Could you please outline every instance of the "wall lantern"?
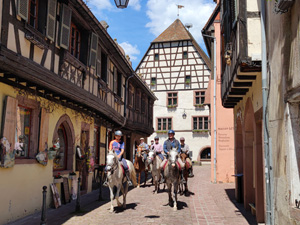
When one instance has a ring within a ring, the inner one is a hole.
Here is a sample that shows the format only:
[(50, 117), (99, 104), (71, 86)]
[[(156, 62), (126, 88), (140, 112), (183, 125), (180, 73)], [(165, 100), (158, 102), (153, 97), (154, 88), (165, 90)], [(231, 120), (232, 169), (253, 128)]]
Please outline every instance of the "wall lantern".
[(127, 8), (129, 0), (114, 0), (117, 7), (117, 8), (121, 8), (122, 9)]
[(186, 119), (187, 115), (184, 110), (184, 113), (182, 115), (183, 119)]

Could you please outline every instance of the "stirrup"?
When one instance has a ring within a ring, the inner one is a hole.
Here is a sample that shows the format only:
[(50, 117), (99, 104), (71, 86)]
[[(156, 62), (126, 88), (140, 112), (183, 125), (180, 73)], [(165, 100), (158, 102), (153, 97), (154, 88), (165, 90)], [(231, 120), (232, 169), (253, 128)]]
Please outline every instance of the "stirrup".
[(128, 184), (128, 186), (133, 186), (132, 182), (130, 181), (132, 180), (127, 180)]

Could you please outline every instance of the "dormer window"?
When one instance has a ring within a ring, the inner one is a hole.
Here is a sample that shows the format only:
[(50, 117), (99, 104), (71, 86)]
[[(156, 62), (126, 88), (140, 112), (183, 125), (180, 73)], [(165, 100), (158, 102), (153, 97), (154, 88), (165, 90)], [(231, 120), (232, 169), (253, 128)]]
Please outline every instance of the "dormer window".
[(184, 51), (183, 54), (183, 59), (187, 59), (188, 58), (188, 54), (187, 51)]
[(156, 61), (160, 60), (159, 59), (159, 54), (155, 54), (154, 59)]

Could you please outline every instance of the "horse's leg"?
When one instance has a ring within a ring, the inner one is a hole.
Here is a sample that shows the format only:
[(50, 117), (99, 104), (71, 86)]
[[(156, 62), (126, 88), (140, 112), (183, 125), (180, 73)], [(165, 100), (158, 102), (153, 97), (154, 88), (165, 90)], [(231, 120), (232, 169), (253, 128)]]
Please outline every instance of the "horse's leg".
[(137, 188), (140, 188), (140, 183), (141, 175), (141, 171), (139, 171), (138, 174), (138, 184)]
[(112, 189), (109, 185), (110, 195), (111, 203), (110, 212), (112, 213), (114, 211), (113, 202), (114, 197), (113, 188)]
[(122, 185), (123, 187), (123, 184), (120, 185), (120, 183), (117, 188), (116, 197), (115, 196), (117, 203), (117, 204), (120, 208), (121, 204), (119, 200), (119, 195), (121, 188)]
[(126, 198), (128, 191), (128, 182), (126, 182), (125, 187), (125, 189), (123, 193), (123, 209), (126, 209)]
[(172, 206), (172, 198), (171, 193), (172, 185), (173, 184), (169, 183), (167, 185), (169, 200), (169, 205)]
[(144, 186), (146, 186), (146, 182), (148, 175), (148, 170), (145, 169), (144, 174), (145, 172), (145, 177)]
[(174, 211), (177, 211), (177, 193), (178, 185), (176, 181), (173, 185), (174, 187), (173, 186), (174, 189), (173, 194), (174, 206), (173, 207)]

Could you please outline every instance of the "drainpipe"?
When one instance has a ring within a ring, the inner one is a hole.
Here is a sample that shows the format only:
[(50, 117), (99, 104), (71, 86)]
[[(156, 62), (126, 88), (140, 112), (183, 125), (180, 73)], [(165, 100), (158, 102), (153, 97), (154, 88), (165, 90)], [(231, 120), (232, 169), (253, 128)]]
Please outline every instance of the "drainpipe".
[(127, 116), (126, 110), (127, 105), (126, 107), (127, 104), (127, 95), (128, 83), (129, 79), (133, 77), (134, 75), (134, 73), (133, 73), (126, 79), (125, 83), (125, 87), (124, 100), (124, 116), (126, 121), (126, 114)]
[(214, 183), (216, 183), (216, 166), (217, 146), (217, 139), (216, 122), (216, 82), (217, 78), (216, 69), (216, 46), (217, 42), (215, 37), (213, 36), (211, 36), (203, 34), (202, 35), (209, 38), (212, 38), (214, 43), (214, 71), (213, 69), (214, 77), (214, 94), (213, 98), (214, 112), (214, 119), (213, 117), (214, 125)]
[(272, 159), (270, 147), (268, 127), (267, 109), (268, 99), (267, 100), (268, 92), (267, 67), (266, 43), (266, 34), (265, 25), (266, 17), (265, 1), (261, 1), (261, 34), (262, 56), (262, 88), (263, 110), (263, 123), (264, 141), (264, 145), (265, 175), (266, 197), (266, 225), (272, 225), (274, 217), (272, 209), (273, 192), (272, 191), (273, 179), (271, 175), (272, 171)]

